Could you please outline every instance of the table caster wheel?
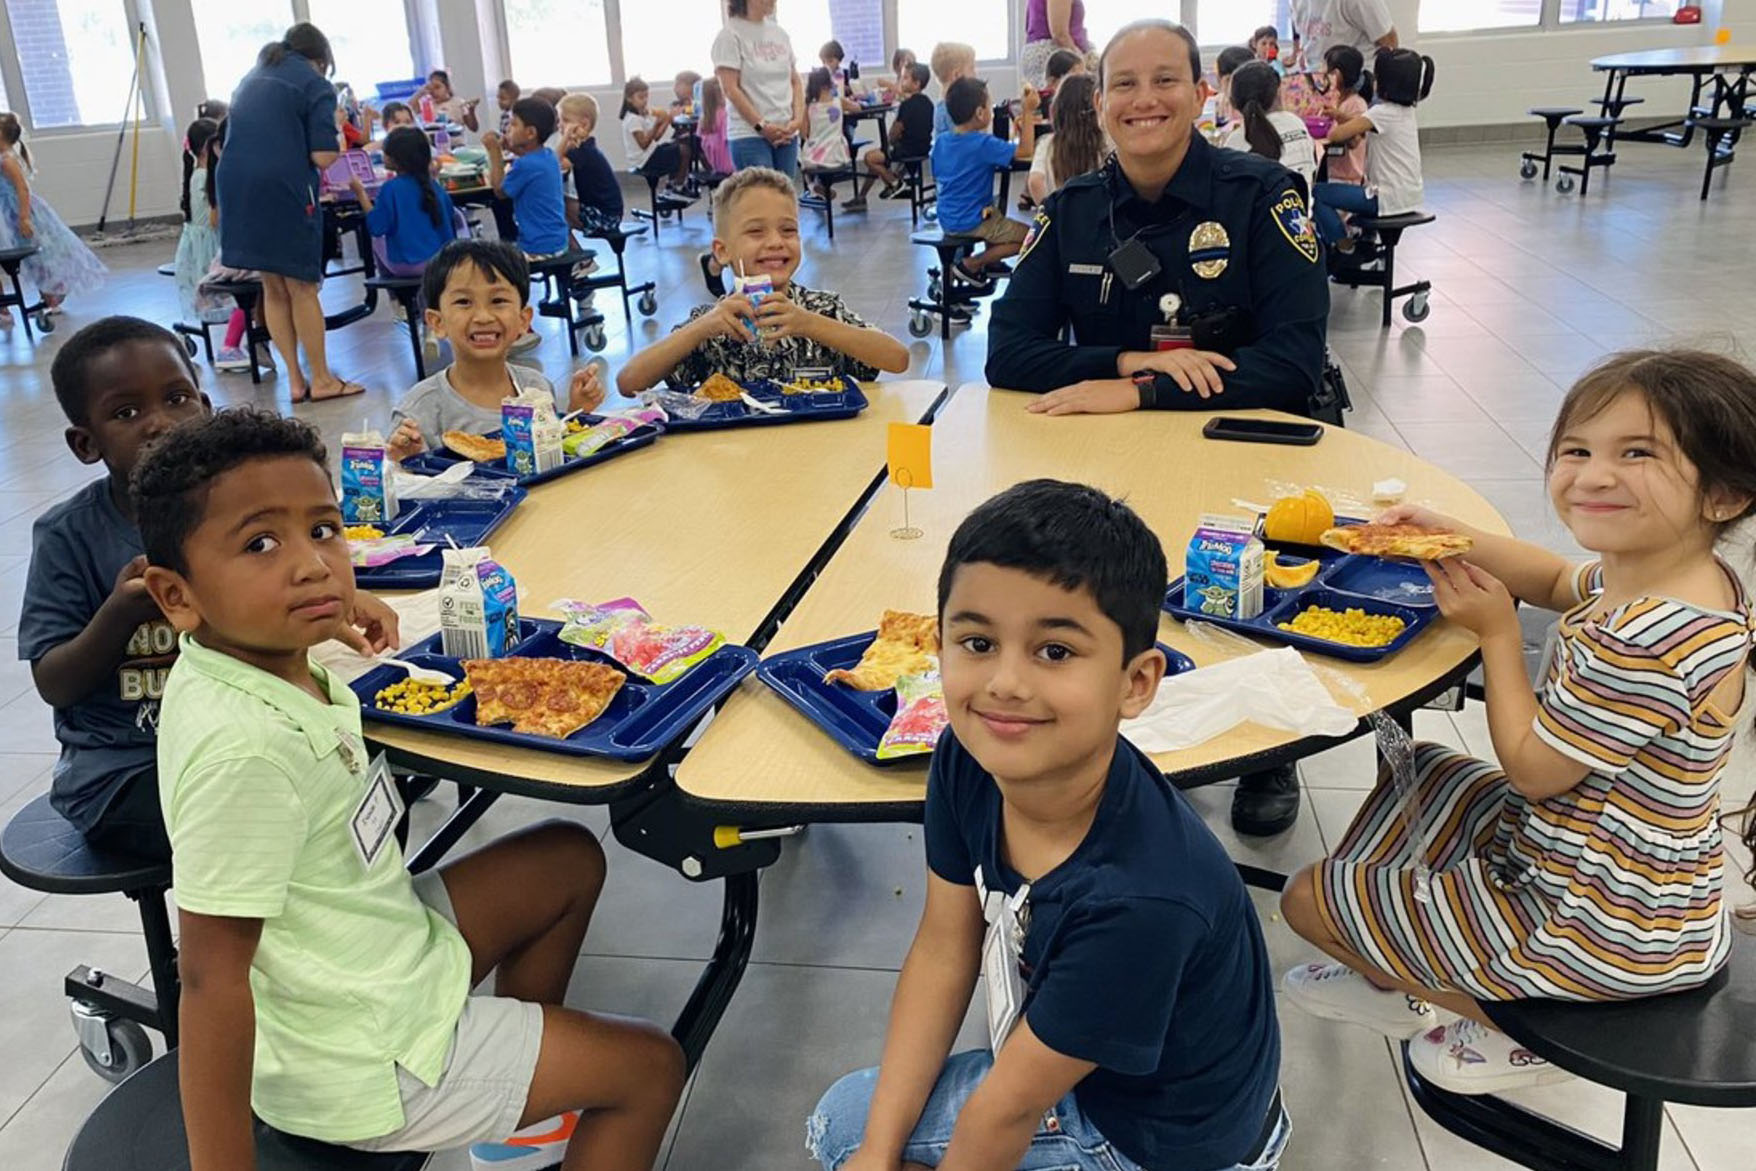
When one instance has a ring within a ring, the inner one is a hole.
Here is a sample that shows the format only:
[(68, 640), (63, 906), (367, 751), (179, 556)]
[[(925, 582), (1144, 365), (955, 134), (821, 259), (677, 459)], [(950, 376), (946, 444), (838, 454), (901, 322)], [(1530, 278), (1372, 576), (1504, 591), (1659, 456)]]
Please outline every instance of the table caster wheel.
[(37, 313), (34, 318), (34, 323), (39, 332), (46, 334), (54, 332), (55, 327), (54, 318), (45, 310)]
[(657, 305), (656, 296), (649, 292), (641, 295), (636, 304), (638, 311), (644, 316), (651, 317), (656, 313)]
[(933, 329), (933, 321), (931, 316), (922, 310), (916, 310), (911, 313), (908, 325), (909, 334), (916, 338), (924, 338), (930, 335)]
[(90, 1069), (109, 1082), (118, 1084), (152, 1060), (152, 1044), (146, 1032), (137, 1022), (116, 1018), (103, 1018), (101, 1022), (107, 1044), (107, 1053), (99, 1052), (98, 1047), (82, 1040), (80, 1054)]
[(583, 340), (586, 347), (594, 353), (603, 351), (607, 345), (607, 338), (604, 328), (600, 323), (586, 326), (583, 333)]
[(1418, 323), (1424, 321), (1430, 314), (1430, 306), (1427, 293), (1413, 295), (1405, 305), (1402, 314), (1409, 323)]
[(182, 339), (185, 350), (188, 356), (192, 359), (196, 357), (199, 351), (199, 347), (192, 337), (185, 335)]
[(1574, 191), (1576, 184), (1574, 178), (1569, 175), (1563, 175), (1557, 180), (1556, 189), (1560, 194), (1570, 194)]
[(1521, 179), (1526, 180), (1531, 180), (1535, 178), (1538, 172), (1538, 167), (1534, 161), (1526, 159), (1522, 162), (1519, 172)]

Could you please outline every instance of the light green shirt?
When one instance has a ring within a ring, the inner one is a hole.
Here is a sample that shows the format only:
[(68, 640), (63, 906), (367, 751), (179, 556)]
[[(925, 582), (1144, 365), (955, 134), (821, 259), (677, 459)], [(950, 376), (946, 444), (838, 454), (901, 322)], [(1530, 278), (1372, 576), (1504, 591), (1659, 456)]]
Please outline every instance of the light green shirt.
[(348, 687), (313, 663), (313, 675), (331, 696), (327, 705), (283, 680), (184, 637), (164, 694), (158, 741), (161, 801), (173, 849), (175, 900), (182, 910), (205, 915), (262, 919), (263, 927), (250, 972), (256, 1019), (252, 1106), (261, 1119), (282, 1130), (333, 1143), (391, 1134), (405, 1124), (395, 1069), (399, 1065), (429, 1087), (437, 1082), (470, 985), (471, 954), (457, 929), (418, 900), (393, 837), (366, 870), (349, 828), (365, 792), (366, 761), (357, 699)]

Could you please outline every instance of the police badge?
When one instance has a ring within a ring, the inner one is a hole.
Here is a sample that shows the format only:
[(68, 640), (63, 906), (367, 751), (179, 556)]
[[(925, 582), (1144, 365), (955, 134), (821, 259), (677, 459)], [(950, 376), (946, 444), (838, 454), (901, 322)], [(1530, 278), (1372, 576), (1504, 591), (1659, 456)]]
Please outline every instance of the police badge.
[(1199, 278), (1211, 280), (1220, 277), (1228, 267), (1230, 256), (1230, 242), (1228, 233), (1223, 225), (1214, 221), (1206, 221), (1197, 225), (1191, 234), (1188, 251), (1192, 269)]

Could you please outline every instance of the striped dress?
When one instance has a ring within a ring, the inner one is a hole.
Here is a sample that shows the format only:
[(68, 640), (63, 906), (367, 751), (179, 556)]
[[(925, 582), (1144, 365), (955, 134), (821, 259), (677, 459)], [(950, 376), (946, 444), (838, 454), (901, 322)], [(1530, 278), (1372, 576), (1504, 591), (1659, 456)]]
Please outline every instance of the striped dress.
[(1728, 958), (1731, 942), (1722, 896), (1723, 856), (1717, 782), (1731, 746), (1733, 715), (1717, 705), (1715, 691), (1731, 672), (1742, 671), (1751, 645), (1752, 611), (1740, 585), (1734, 612), (1707, 610), (1666, 598), (1644, 597), (1599, 616), (1591, 613), (1602, 575), (1595, 565), (1583, 566), (1575, 582), (1584, 601), (1562, 616), (1534, 727), (1542, 741), (1592, 770), (1572, 790), (1536, 803), (1515, 792), (1499, 768), (1440, 745), (1417, 744), (1415, 768), (1425, 826), (1429, 827), (1430, 900), (1416, 899), (1407, 836), (1396, 786), (1381, 778), (1333, 856), (1317, 864), (1316, 889), (1321, 915), (1337, 936), (1377, 967), (1422, 986), (1455, 989), (1482, 1000), (1550, 997), (1571, 1000), (1623, 999), (1688, 988), (1705, 982)]

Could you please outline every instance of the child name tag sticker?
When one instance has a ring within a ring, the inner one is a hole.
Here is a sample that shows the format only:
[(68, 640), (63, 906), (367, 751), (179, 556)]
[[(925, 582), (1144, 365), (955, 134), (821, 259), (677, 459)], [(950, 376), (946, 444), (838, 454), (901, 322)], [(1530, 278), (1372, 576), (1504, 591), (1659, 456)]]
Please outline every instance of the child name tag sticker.
[(982, 952), (982, 966), (991, 1051), (997, 1054), (1019, 1018), (1025, 991), (1020, 969), (1030, 886), (1025, 884), (1012, 896), (986, 889), (978, 867), (977, 887), (987, 925)]
[(404, 812), (404, 807), (391, 776), (386, 757), (380, 753), (369, 765), (365, 794), (350, 821), (351, 837), (364, 868), (369, 871), (383, 852)]

